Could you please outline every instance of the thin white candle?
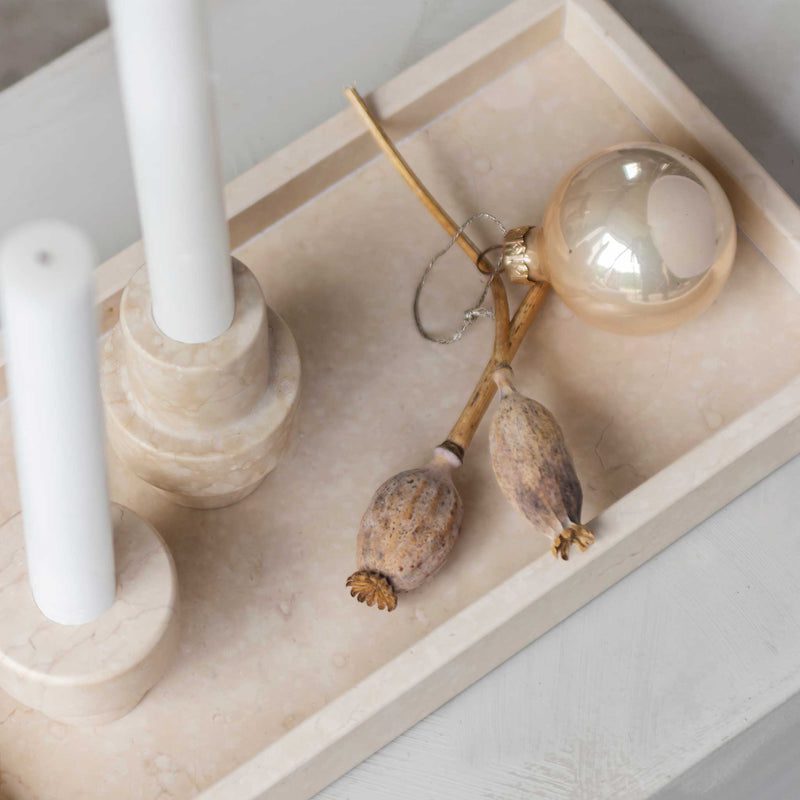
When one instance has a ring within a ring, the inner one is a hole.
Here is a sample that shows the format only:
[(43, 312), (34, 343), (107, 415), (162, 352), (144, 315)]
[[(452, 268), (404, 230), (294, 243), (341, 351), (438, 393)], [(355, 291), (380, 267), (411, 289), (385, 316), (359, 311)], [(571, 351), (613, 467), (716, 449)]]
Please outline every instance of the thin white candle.
[(99, 386), (93, 271), (96, 261), (92, 245), (81, 232), (61, 222), (44, 221), (17, 228), (0, 245), (0, 296), (17, 468), (29, 579), (34, 599), (45, 616), (61, 624), (82, 624), (95, 619), (113, 604), (116, 587), (112, 529), (106, 473), (103, 415)]
[(173, 340), (190, 343), (209, 342), (229, 328), (234, 314), (234, 295), (228, 232), (225, 220), (217, 133), (212, 101), (204, 0), (108, 0), (137, 194), (155, 319), (160, 329)]

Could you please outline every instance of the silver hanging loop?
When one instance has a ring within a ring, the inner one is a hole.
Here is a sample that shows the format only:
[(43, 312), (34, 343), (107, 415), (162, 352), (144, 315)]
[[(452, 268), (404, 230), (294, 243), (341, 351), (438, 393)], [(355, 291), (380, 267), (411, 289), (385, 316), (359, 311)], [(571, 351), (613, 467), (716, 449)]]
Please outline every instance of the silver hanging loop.
[[(437, 261), (445, 255), (464, 233), (468, 226), (479, 219), (488, 219), (496, 224), (504, 237), (507, 231), (505, 227), (498, 218), (487, 212), (479, 212), (469, 217), (457, 230), (445, 247), (433, 257), (426, 267), (416, 288), (413, 306), (414, 319), (418, 331), (425, 339), (440, 344), (451, 344), (461, 339), (469, 326), (477, 319), (482, 317), (493, 318), (494, 312), (483, 304), (492, 282), (497, 274), (502, 271), (502, 264), (496, 265), (485, 281), (481, 292), (475, 304), (464, 312), (462, 323), (456, 332), (447, 337), (439, 337), (431, 334), (422, 323), (419, 307), (421, 295), (426, 282)], [(491, 251), (502, 247), (504, 245), (496, 245), (483, 252), (482, 256)]]

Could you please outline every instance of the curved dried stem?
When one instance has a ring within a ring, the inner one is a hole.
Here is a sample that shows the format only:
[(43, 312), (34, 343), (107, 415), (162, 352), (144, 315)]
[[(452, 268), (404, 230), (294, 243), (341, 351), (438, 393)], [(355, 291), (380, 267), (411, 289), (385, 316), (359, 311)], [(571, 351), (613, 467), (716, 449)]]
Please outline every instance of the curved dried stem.
[[(498, 275), (492, 282), (495, 317), (495, 338), (493, 354), (461, 414), (451, 430), (445, 445), (463, 457), (496, 391), (492, 375), (499, 364), (511, 362), (542, 303), (550, 285), (546, 283), (534, 283), (523, 299), (509, 323), (508, 299), (502, 277)], [(349, 86), (344, 93), (364, 122), (375, 140), (407, 184), (445, 231), (452, 237), (459, 228), (409, 166), (355, 88)], [(493, 267), (467, 236), (461, 235), (457, 241), (462, 249), (483, 273), (491, 272)]]
[(510, 323), (509, 345), (506, 359), (498, 360), (495, 355), (490, 359), (468, 401), (448, 436), (448, 440), (458, 447), (463, 454), (469, 446), (480, 423), (497, 389), (493, 376), (499, 364), (511, 363), (547, 294), (549, 287), (548, 283), (535, 283), (524, 296)]
[[(406, 183), (440, 225), (452, 238), (460, 228), (424, 185), (405, 160), (357, 90), (353, 87), (348, 87), (345, 91), (345, 95), (359, 114), (372, 136)], [(508, 360), (509, 338), (509, 312), (507, 295), (501, 275), (495, 275), (491, 282), (495, 319), (494, 359), (498, 364)], [(457, 243), (482, 273), (492, 274), (494, 270), (493, 266), (466, 234), (462, 233), (457, 239)]]
[[(386, 155), (394, 167), (414, 193), (449, 236), (454, 236), (459, 227), (427, 189), (402, 156), (364, 100), (355, 88), (351, 86), (345, 89), (344, 94), (358, 113), (376, 142)], [(493, 269), (491, 264), (468, 237), (463, 233), (457, 240), (458, 244), (476, 266), (484, 273), (491, 273)]]

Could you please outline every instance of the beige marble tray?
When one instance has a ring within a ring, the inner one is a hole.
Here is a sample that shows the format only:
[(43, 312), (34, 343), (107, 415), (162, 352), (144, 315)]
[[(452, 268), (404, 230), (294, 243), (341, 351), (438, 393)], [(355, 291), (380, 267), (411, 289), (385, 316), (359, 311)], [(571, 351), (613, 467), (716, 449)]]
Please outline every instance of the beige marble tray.
[[(227, 189), (235, 253), (257, 273), (272, 306), (288, 321), (300, 346), (304, 367), (304, 391), (295, 450), (258, 491), (235, 507), (206, 513), (171, 506), (113, 461), (113, 497), (153, 521), (176, 556), (182, 603), (181, 651), (174, 669), (128, 717), (101, 729), (67, 729), (0, 696), (0, 793), (9, 798), (90, 797), (141, 798), (204, 796), (217, 799), (306, 798), (572, 612), (800, 450), (800, 213), (764, 171), (611, 10), (598, 0), (520, 0), (374, 93), (372, 100), (418, 173), (457, 219), (486, 208), (512, 225), (538, 221), (551, 190), (570, 165), (597, 149), (622, 140), (656, 138), (695, 154), (717, 174), (732, 199), (742, 235), (733, 277), (718, 302), (702, 318), (672, 333), (645, 339), (624, 339), (589, 329), (551, 297), (517, 359), (518, 383), (557, 412), (577, 459), (599, 542), (566, 564), (552, 561), (545, 544), (505, 503), (493, 483), (482, 429), (457, 480), (467, 505), (463, 535), (441, 576), (386, 615), (356, 604), (343, 587), (354, 562), (354, 530), (373, 490), (385, 476), (423, 461), (445, 434), (488, 356), (492, 326), (476, 325), (461, 344), (445, 348), (422, 341), (410, 321), (410, 299), (421, 268), (445, 238), (381, 157), (349, 109), (234, 181)], [(137, 244), (102, 266), (98, 274), (106, 329), (114, 321), (120, 289), (143, 261)], [(429, 312), (439, 302), (451, 311), (473, 294), (469, 267), (455, 254), (431, 290)], [(0, 408), (0, 521), (18, 510), (5, 403)]]

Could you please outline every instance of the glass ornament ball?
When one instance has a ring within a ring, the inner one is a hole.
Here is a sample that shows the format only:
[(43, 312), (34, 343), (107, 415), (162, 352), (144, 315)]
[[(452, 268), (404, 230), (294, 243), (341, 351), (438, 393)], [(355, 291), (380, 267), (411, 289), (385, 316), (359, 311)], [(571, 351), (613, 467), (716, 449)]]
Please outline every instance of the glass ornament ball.
[(584, 161), (567, 176), (553, 195), (541, 226), (536, 233), (536, 250), (531, 276), (548, 280), (566, 305), (589, 324), (618, 334), (649, 334), (671, 329), (703, 312), (718, 295), (730, 273), (736, 249), (736, 226), (730, 203), (715, 177), (695, 159), (672, 147), (652, 142), (615, 146)]

